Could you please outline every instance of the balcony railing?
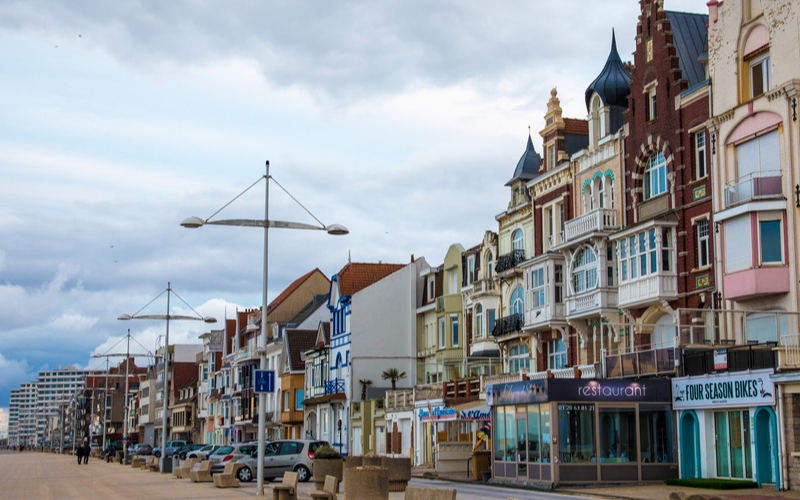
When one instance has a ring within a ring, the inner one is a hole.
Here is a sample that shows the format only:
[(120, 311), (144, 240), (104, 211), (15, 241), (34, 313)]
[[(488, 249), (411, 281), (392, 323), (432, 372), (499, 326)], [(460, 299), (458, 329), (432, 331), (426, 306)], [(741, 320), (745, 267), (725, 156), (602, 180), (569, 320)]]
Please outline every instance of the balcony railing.
[(445, 382), (443, 385), (444, 398), (447, 405), (452, 405), (479, 399), (479, 395), (481, 386), (480, 379), (476, 378), (464, 378), (457, 380)]
[(627, 307), (636, 304), (640, 304), (649, 301), (661, 299), (671, 299), (677, 297), (677, 276), (671, 275), (656, 274), (626, 282), (620, 284), (618, 290), (618, 305), (621, 307)]
[(781, 182), (781, 172), (779, 171), (761, 171), (752, 173), (740, 178), (726, 186), (725, 191), (725, 208), (750, 201), (760, 199), (780, 197), (782, 195)]
[(578, 365), (564, 368), (541, 371), (527, 374), (529, 380), (549, 378), (601, 378), (602, 374), (599, 372), (599, 368), (592, 364), (588, 365)]
[(780, 366), (783, 368), (791, 368), (793, 369), (800, 368), (800, 334), (781, 335), (781, 346), (777, 351), (779, 358)]
[(491, 385), (517, 382), (526, 380), (526, 372), (514, 372), (510, 373), (506, 373), (480, 376), (480, 394), (485, 399), (486, 388)]
[(607, 289), (599, 288), (588, 292), (584, 292), (579, 295), (566, 298), (566, 315), (572, 315), (587, 311), (592, 311), (599, 308), (606, 309), (613, 309), (617, 307), (618, 297), (618, 293), (616, 288), (611, 288)]
[(340, 393), (345, 393), (345, 384), (343, 379), (335, 379), (331, 380), (325, 382), (325, 395)]
[(525, 259), (524, 250), (520, 249), (516, 249), (509, 253), (501, 256), (500, 256), (495, 267), (495, 271), (498, 273), (502, 273), (510, 269), (518, 267)]
[(616, 210), (607, 208), (600, 208), (566, 222), (565, 227), (565, 241), (569, 242), (581, 236), (597, 231), (610, 231), (618, 228)]
[(385, 408), (388, 410), (397, 410), (407, 408), (413, 408), (414, 404), (414, 397), (413, 390), (407, 390), (396, 390), (394, 391), (390, 390), (386, 392), (386, 399)]
[[(768, 369), (777, 367), (777, 342), (769, 342), (761, 344), (738, 345), (720, 349), (686, 350), (682, 353), (681, 376), (692, 376), (724, 372), (736, 372), (748, 370)], [(724, 353), (725, 364), (715, 362), (715, 358), (720, 358), (723, 350)]]
[(631, 352), (612, 351), (604, 354), (604, 369), (606, 378), (636, 377), (646, 375), (666, 374), (675, 372), (675, 349), (672, 344), (657, 346), (651, 346)]
[(495, 337), (500, 337), (521, 331), (524, 323), (522, 314), (512, 314), (498, 319), (492, 331), (492, 335)]

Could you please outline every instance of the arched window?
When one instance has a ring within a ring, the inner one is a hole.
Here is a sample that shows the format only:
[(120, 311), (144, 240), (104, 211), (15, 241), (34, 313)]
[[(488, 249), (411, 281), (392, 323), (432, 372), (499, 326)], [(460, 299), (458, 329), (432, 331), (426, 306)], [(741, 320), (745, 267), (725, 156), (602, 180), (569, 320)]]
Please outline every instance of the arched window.
[(484, 336), (483, 310), (482, 304), (478, 304), (476, 308), (476, 338), (483, 338)]
[(644, 175), (644, 199), (649, 199), (666, 192), (668, 188), (667, 183), (667, 170), (666, 161), (663, 153), (659, 151), (650, 156), (646, 165)]
[(485, 266), (486, 272), (486, 278), (490, 280), (493, 276), (494, 271), (493, 256), (491, 252), (488, 252), (487, 255), (486, 268)]
[(510, 314), (518, 314), (522, 315), (524, 312), (524, 292), (522, 286), (517, 286), (512, 293), (510, 302), (509, 309)]
[(524, 249), (523, 240), (523, 231), (520, 229), (516, 229), (512, 234), (512, 250), (520, 250)]
[(600, 139), (603, 135), (603, 131), (601, 127), (601, 99), (599, 95), (595, 95), (592, 101), (591, 108), (592, 146), (596, 146)]
[(342, 376), (342, 359), (341, 354), (337, 354), (336, 361), (336, 379), (342, 380), (340, 379), (344, 378)]
[(590, 247), (585, 247), (579, 253), (575, 261), (572, 274), (573, 291), (577, 294), (595, 288), (597, 284), (597, 257), (594, 252)]
[(594, 180), (595, 190), (597, 200), (596, 205), (599, 208), (605, 208), (606, 204), (605, 199), (605, 195), (604, 180), (600, 175)]
[(593, 193), (592, 184), (588, 182), (584, 187), (583, 195), (584, 205), (584, 213), (587, 213), (593, 210), (592, 191)]

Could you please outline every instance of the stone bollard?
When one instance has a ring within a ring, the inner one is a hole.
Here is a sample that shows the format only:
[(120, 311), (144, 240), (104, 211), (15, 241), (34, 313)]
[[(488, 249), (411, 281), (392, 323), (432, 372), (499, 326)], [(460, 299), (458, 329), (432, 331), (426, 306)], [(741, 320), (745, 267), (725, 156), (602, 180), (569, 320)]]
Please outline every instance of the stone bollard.
[(328, 475), (336, 477), (340, 486), (343, 478), (343, 466), (344, 460), (341, 458), (335, 458), (331, 459), (313, 459), (313, 479), (316, 491), (322, 491), (326, 476)]
[(354, 467), (345, 470), (344, 474), (345, 478), (345, 498), (348, 500), (388, 500), (389, 496), (388, 471), (382, 467), (368, 466)]
[(362, 466), (373, 466), (377, 467), (382, 466), (382, 457), (378, 456), (362, 456)]

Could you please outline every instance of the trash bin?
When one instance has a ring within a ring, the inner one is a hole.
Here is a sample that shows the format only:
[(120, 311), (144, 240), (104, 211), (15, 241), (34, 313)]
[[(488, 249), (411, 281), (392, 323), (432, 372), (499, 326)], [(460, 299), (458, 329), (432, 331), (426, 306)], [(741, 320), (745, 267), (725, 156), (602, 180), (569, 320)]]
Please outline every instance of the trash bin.
[(472, 453), (473, 473), (473, 479), (477, 481), (479, 480), (483, 480), (483, 473), (490, 471), (490, 464), (491, 452), (484, 450), (477, 450)]
[(173, 470), (173, 461), (177, 458), (173, 456), (174, 457), (163, 457), (162, 460), (163, 464), (163, 468), (162, 473), (171, 473)]
[(171, 470), (173, 477), (177, 477), (176, 475), (176, 471), (179, 466), (180, 466), (180, 462), (179, 457), (177, 453), (174, 453), (172, 457)]

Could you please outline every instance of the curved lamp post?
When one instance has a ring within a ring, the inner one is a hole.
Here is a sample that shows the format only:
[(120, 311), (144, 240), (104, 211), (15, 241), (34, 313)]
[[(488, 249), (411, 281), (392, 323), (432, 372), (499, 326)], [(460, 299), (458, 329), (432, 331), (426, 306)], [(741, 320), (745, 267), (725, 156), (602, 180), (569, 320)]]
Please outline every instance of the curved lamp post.
[[(333, 235), (345, 235), (349, 233), (347, 228), (339, 224), (325, 225), (270, 176), (269, 170), (270, 166), (267, 160), (265, 174), (207, 219), (202, 219), (198, 217), (189, 217), (181, 222), (181, 226), (194, 229), (207, 225), (216, 225), (250, 227), (258, 227), (264, 229), (263, 271), (260, 345), (258, 349), (260, 353), (260, 370), (267, 370), (266, 347), (268, 295), (268, 228), (275, 228), (317, 230), (325, 231)], [(242, 219), (216, 220), (211, 219), (243, 194), (262, 180), (266, 179), (265, 210), (264, 219), (260, 220)], [(319, 225), (291, 222), (269, 220), (269, 184), (270, 178), (274, 182), (316, 221)], [(258, 393), (258, 424), (257, 495), (264, 496), (264, 460), (266, 409), (266, 394)]]
[[(204, 317), (201, 315), (190, 306), (171, 289), (171, 285), (168, 281), (167, 289), (160, 294), (141, 309), (132, 315), (126, 314), (121, 315), (116, 319), (125, 321), (136, 319), (166, 320), (166, 330), (163, 361), (164, 365), (163, 386), (161, 453), (160, 472), (165, 473), (166, 453), (167, 415), (169, 400), (169, 369), (168, 371), (169, 324), (170, 320), (181, 320), (202, 321), (206, 323), (216, 323), (216, 319), (212, 317)], [(138, 314), (145, 308), (158, 298), (165, 293), (167, 294), (167, 315)], [(170, 294), (175, 294), (185, 305), (195, 313), (195, 316), (170, 314)], [(127, 434), (123, 440), (124, 452), (127, 453)]]

